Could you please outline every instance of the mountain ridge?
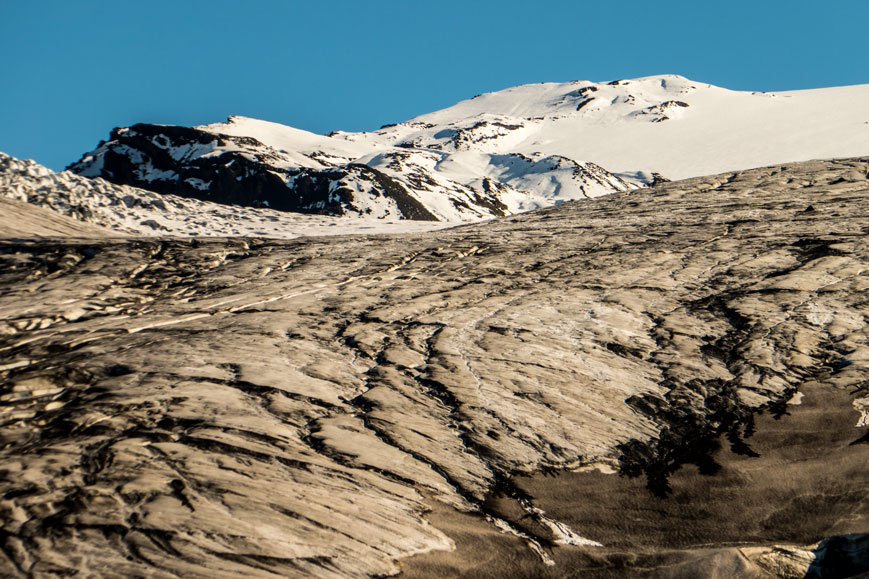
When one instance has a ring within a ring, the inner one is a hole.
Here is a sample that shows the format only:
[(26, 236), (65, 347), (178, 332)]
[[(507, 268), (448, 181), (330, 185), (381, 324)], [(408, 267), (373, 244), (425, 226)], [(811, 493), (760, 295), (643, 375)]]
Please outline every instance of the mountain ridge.
[(523, 85), (480, 95), (449, 107), (370, 132), (318, 135), (269, 121), (231, 115), (226, 122), (190, 127), (144, 124), (113, 130), (110, 139), (68, 167), (78, 173), (156, 191), (220, 202), (311, 213), (464, 222), (512, 214), (577, 198), (593, 197), (671, 179), (692, 177), (785, 162), (869, 154), (869, 85), (771, 93), (731, 91), (671, 74), (599, 83), (584, 81)]

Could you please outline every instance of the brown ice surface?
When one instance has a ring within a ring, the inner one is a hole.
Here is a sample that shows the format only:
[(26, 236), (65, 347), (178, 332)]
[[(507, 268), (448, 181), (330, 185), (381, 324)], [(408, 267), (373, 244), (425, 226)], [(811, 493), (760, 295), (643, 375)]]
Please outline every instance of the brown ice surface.
[(69, 237), (90, 238), (117, 237), (119, 234), (98, 226), (60, 215), (55, 212), (23, 202), (0, 196), (0, 238)]
[(802, 576), (832, 562), (850, 570), (866, 561), (866, 427), (855, 427), (868, 403), (869, 159), (848, 159), (791, 164), (682, 181), (468, 226), (418, 234), (297, 239), (132, 239), (80, 234), (57, 238), (62, 227), (41, 214), (28, 234), (0, 240), (0, 576), (355, 577), (392, 574), (490, 576), (628, 576), (666, 567), (669, 576)]

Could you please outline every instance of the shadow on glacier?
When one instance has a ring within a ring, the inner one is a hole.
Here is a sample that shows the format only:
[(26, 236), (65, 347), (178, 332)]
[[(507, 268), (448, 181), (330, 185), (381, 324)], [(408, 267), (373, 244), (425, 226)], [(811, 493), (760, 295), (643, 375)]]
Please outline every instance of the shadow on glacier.
[(845, 534), (830, 537), (821, 541), (814, 551), (815, 557), (803, 579), (842, 579), (869, 576), (869, 534)]

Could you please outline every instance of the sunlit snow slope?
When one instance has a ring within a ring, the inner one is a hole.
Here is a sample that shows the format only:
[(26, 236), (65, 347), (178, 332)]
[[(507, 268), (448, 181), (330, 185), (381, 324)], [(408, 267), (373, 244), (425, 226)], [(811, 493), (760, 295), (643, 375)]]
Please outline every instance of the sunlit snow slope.
[(489, 153), (555, 154), (597, 163), (616, 173), (658, 172), (670, 179), (680, 179), (771, 164), (869, 153), (869, 85), (864, 85), (773, 93), (732, 91), (671, 74), (603, 83), (583, 81), (526, 85), (477, 96), (448, 108), (367, 135), (344, 134), (344, 138), (452, 151), (470, 150)]

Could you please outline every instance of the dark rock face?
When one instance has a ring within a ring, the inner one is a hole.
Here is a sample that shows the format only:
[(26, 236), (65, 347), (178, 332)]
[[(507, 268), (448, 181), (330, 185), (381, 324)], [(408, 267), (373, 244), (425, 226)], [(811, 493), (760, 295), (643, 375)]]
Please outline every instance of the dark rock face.
[[(353, 164), (320, 170), (309, 168), (291, 168), (279, 172), (274, 165), (287, 160), (281, 153), (252, 138), (215, 134), (189, 127), (138, 124), (128, 128), (117, 128), (112, 131), (110, 140), (68, 167), (72, 171), (89, 177), (102, 177), (117, 184), (133, 186), (163, 194), (171, 194), (219, 203), (249, 207), (267, 207), (282, 211), (339, 216), (359, 212), (364, 213), (348, 183), (352, 181), (360, 182), (369, 189), (366, 194), (393, 200), (397, 208), (399, 218), (419, 220), (438, 220), (420, 202), (413, 198), (403, 184), (375, 169), (364, 165)], [(201, 154), (211, 150), (217, 153), (212, 155)], [(93, 161), (97, 153), (100, 161)]]
[[(189, 127), (138, 124), (128, 128), (117, 128), (112, 131), (109, 141), (102, 144), (102, 166), (96, 169), (88, 162), (89, 154), (69, 166), (68, 170), (90, 176), (99, 176), (118, 184), (129, 185), (164, 194), (171, 194), (222, 203), (256, 207), (265, 205), (286, 210), (297, 210), (299, 203), (290, 196), (284, 183), (278, 176), (268, 173), (263, 154), (251, 157), (230, 152), (211, 157), (198, 156), (194, 157), (173, 155), (173, 149), (184, 147), (191, 151), (199, 147), (224, 147), (228, 144), (253, 145), (265, 150), (265, 146), (252, 139), (212, 134)], [(195, 186), (196, 180), (211, 184), (204, 190)]]
[(409, 219), (429, 221), (437, 221), (436, 217), (427, 210), (424, 205), (408, 194), (406, 188), (396, 180), (375, 169), (362, 164), (350, 164), (349, 169), (358, 173), (360, 178), (369, 180), (375, 184), (375, 189), (380, 191), (382, 195), (395, 201), (402, 215)]
[(665, 183), (671, 182), (671, 180), (656, 172), (652, 172), (652, 180), (648, 186), (651, 187), (655, 187)]

